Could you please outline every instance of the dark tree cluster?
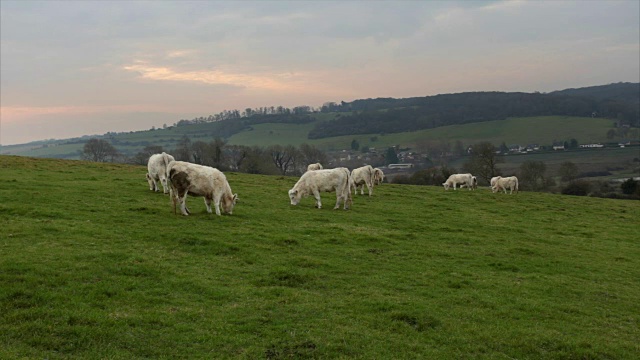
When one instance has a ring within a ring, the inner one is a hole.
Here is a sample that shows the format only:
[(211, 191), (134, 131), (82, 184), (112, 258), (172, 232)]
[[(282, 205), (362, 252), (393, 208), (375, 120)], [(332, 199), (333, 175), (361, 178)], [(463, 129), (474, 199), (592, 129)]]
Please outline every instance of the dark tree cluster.
[(471, 92), (467, 93), (449, 94), (417, 98), (399, 99), (379, 99), (357, 100), (351, 103), (333, 104), (326, 108), (334, 111), (350, 113), (334, 120), (318, 123), (308, 134), (308, 139), (316, 139), (337, 136), (376, 133), (393, 133), (426, 129), (442, 126), (499, 120), (509, 117), (543, 116), (556, 115), (589, 117), (594, 116), (616, 119), (622, 124), (640, 127), (640, 115), (637, 103), (623, 99), (599, 98), (558, 94), (487, 92)]

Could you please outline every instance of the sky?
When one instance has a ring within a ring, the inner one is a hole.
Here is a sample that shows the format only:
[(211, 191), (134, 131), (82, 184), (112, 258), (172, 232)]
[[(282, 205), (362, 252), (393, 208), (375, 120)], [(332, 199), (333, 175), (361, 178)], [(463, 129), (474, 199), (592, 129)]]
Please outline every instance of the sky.
[(383, 97), (401, 98), (473, 91), (542, 92), (622, 82), (640, 82), (640, 0), (524, 1), (208, 1), (58, 1), (0, 0), (0, 145), (11, 145), (46, 139), (65, 139), (77, 136), (141, 130), (229, 110), (276, 106), (320, 106), (324, 103)]

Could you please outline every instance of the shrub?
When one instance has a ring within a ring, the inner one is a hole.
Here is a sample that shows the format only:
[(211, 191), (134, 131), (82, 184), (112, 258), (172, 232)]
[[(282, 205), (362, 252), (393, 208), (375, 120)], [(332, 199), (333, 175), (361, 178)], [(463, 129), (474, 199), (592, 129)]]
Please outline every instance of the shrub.
[(633, 179), (634, 178), (629, 178), (629, 179), (625, 181), (621, 184), (621, 188), (623, 193), (628, 195), (637, 193), (640, 194), (640, 189), (639, 182)]
[(586, 181), (574, 181), (569, 184), (561, 190), (561, 193), (565, 195), (586, 196), (590, 190), (590, 184)]

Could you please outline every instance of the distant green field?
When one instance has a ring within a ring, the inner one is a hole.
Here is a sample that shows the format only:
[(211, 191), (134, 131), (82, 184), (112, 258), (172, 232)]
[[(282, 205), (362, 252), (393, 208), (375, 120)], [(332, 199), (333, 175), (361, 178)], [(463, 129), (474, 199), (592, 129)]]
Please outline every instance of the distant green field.
[[(293, 124), (265, 124), (253, 125), (251, 130), (243, 131), (228, 138), (228, 144), (254, 146), (285, 145), (289, 144), (298, 145), (305, 143), (312, 144), (325, 151), (337, 151), (350, 148), (352, 140), (356, 139), (361, 147), (382, 148), (398, 145), (402, 147), (415, 148), (430, 142), (448, 142), (452, 144), (459, 140), (466, 146), (483, 141), (490, 141), (497, 146), (502, 143), (527, 145), (528, 144), (550, 145), (555, 141), (565, 141), (575, 138), (581, 144), (595, 142), (607, 142), (606, 133), (613, 125), (613, 121), (608, 119), (552, 116), (547, 117), (515, 118), (495, 121), (442, 127), (433, 129), (392, 134), (374, 134), (342, 136), (315, 140), (307, 140), (307, 134), (315, 123), (299, 125)], [(197, 124), (193, 125), (115, 135), (117, 150), (128, 155), (133, 155), (141, 150), (147, 144), (160, 145), (167, 149), (175, 148), (177, 142), (186, 134), (193, 141), (211, 141), (217, 136), (211, 131), (212, 124)], [(9, 152), (15, 155), (45, 157), (53, 157), (63, 154), (72, 154), (82, 150), (82, 143), (34, 150), (8, 146), (4, 147), (3, 154)], [(324, 121), (336, 114), (314, 114), (319, 121)]]
[(315, 209), (310, 197), (291, 207), (286, 193), (297, 178), (226, 173), (229, 183), (240, 198), (233, 215), (219, 216), (206, 213), (202, 199), (188, 198), (192, 216), (174, 215), (167, 195), (150, 192), (144, 178), (145, 167), (0, 155), (0, 359), (524, 359), (640, 359), (640, 243), (638, 237), (640, 202), (524, 192), (514, 195), (494, 194), (487, 190), (444, 191), (441, 187), (384, 184), (375, 188), (372, 197), (356, 195), (352, 210), (331, 210), (336, 195), (323, 193), (324, 209)]
[[(529, 144), (552, 145), (554, 141), (563, 141), (575, 138), (582, 144), (594, 142), (607, 142), (606, 133), (613, 125), (611, 120), (594, 118), (550, 116), (549, 117), (513, 118), (487, 122), (448, 126), (425, 130), (392, 134), (373, 134), (354, 136), (344, 136), (317, 140), (316, 145), (324, 149), (336, 150), (341, 149), (349, 149), (352, 140), (356, 139), (360, 145), (378, 148), (385, 148), (396, 145), (403, 147), (415, 148), (419, 144), (427, 142), (448, 142), (453, 145), (458, 139), (466, 146), (483, 141), (488, 141), (498, 146), (504, 141), (507, 145), (518, 144), (525, 146)], [(375, 141), (370, 140), (375, 136)]]

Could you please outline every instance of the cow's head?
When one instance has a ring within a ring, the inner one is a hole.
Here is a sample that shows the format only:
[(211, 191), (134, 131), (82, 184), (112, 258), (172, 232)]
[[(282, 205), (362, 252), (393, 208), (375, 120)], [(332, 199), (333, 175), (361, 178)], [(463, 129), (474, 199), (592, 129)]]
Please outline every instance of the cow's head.
[(292, 189), (288, 191), (289, 196), (291, 205), (296, 205), (299, 203), (301, 196), (299, 191), (297, 190)]
[(239, 199), (237, 193), (230, 196), (223, 196), (221, 200), (221, 205), (222, 209), (225, 213), (232, 214), (234, 207)]
[(445, 182), (441, 184), (443, 185), (445, 190), (448, 190), (450, 186), (448, 182)]

